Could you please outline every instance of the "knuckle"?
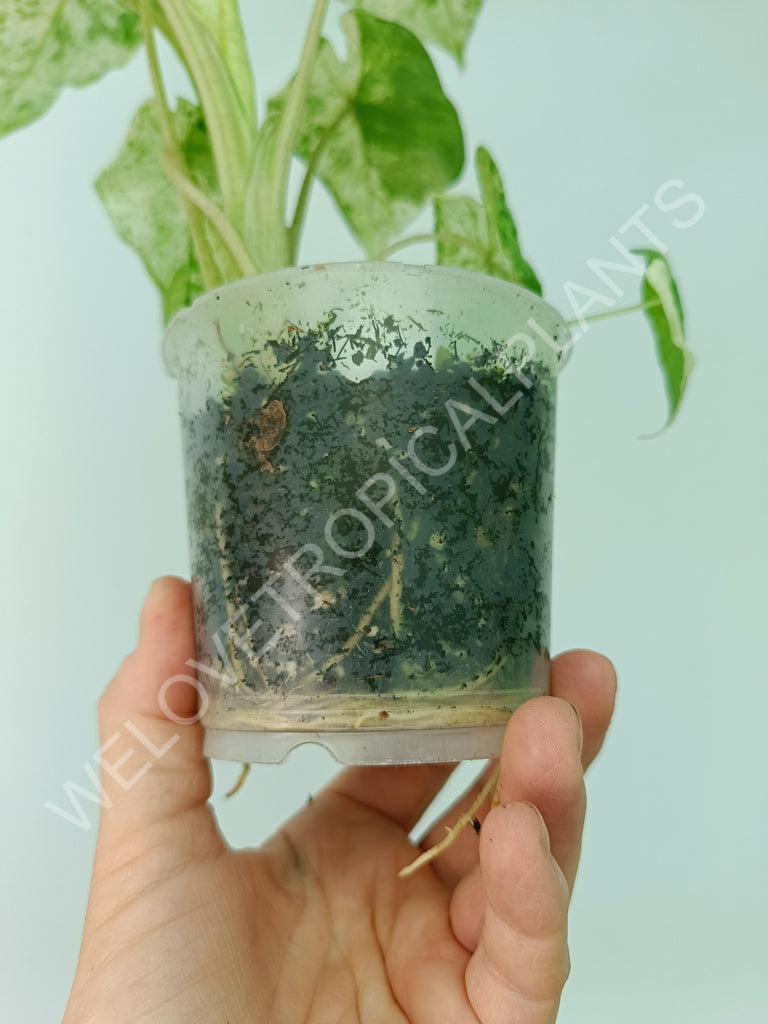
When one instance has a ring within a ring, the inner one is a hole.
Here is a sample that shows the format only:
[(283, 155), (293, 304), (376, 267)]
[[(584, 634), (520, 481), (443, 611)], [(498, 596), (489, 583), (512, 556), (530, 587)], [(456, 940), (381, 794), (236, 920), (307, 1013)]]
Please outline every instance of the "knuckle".
[(114, 709), (118, 691), (121, 687), (124, 679), (134, 674), (137, 670), (138, 658), (137, 651), (133, 651), (124, 658), (117, 671), (100, 696), (97, 705), (99, 719), (102, 723), (110, 717)]
[(560, 986), (562, 990), (571, 974), (571, 961), (569, 947), (566, 941), (563, 945), (563, 949), (560, 976)]

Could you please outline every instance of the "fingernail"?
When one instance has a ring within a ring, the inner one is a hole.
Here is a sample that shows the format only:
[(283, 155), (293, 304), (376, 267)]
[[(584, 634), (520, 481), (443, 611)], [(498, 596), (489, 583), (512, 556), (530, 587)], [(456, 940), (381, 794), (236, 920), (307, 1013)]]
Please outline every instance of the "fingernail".
[(141, 609), (139, 623), (139, 634), (140, 640), (147, 626), (148, 621), (148, 617), (152, 612), (156, 603), (162, 600), (169, 582), (169, 577), (159, 577), (154, 580), (146, 594)]
[(574, 703), (568, 700), (576, 718), (578, 734), (578, 747), (579, 757), (581, 757), (583, 750), (583, 726), (580, 714)]
[(164, 575), (154, 579), (145, 597), (145, 605), (148, 605), (164, 598), (167, 592), (175, 587), (180, 579), (171, 575)]
[(525, 802), (534, 810), (539, 821), (541, 837), (541, 841), (547, 853), (551, 853), (549, 833), (546, 824), (540, 811), (536, 805), (528, 801)]

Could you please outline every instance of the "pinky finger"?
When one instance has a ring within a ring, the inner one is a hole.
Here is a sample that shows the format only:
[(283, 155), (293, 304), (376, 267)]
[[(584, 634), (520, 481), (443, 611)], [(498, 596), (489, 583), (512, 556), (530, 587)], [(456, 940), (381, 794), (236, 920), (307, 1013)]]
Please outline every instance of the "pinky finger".
[[(546, 826), (537, 808), (527, 803), (509, 803), (495, 809), (485, 818), (480, 843), (480, 869), (485, 909), (477, 945), (467, 967), (466, 984), (469, 1000), (482, 1024), (554, 1024), (562, 990), (569, 973), (567, 938), (568, 884), (550, 852)], [(457, 891), (455, 898), (458, 905), (464, 895)], [(454, 913), (460, 914), (460, 906), (455, 906)]]

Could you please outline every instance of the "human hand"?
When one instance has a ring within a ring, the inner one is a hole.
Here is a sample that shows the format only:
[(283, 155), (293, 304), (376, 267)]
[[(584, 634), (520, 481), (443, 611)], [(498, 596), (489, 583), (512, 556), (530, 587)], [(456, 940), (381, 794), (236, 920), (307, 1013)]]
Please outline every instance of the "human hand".
[[(326, 1024), (549, 1024), (554, 1021), (569, 966), (566, 938), (567, 909), (578, 862), (585, 806), (582, 770), (599, 751), (612, 713), (616, 681), (612, 665), (603, 657), (583, 650), (559, 656), (552, 664), (551, 696), (530, 700), (510, 717), (500, 763), (500, 806), (480, 812), (481, 832), (466, 828), (447, 852), (408, 879), (397, 874), (418, 853), (407, 836), (456, 766), (348, 767), (258, 850), (232, 851), (221, 837), (209, 804), (210, 777), (201, 724), (178, 726), (161, 713), (158, 697), (163, 684), (194, 657), (191, 591), (188, 583), (168, 576), (155, 583), (143, 608), (139, 646), (124, 662), (99, 703), (102, 741), (120, 733), (104, 757), (114, 766), (136, 743), (124, 726), (129, 721), (164, 754), (127, 790), (104, 770), (102, 784), (113, 806), (103, 810), (79, 964), (63, 1024)], [(175, 685), (167, 690), (167, 706), (180, 718), (194, 718), (196, 694), (191, 686)], [(478, 792), (483, 779), (425, 837), (424, 848), (441, 838)], [(128, 778), (141, 767), (138, 753), (119, 769)]]

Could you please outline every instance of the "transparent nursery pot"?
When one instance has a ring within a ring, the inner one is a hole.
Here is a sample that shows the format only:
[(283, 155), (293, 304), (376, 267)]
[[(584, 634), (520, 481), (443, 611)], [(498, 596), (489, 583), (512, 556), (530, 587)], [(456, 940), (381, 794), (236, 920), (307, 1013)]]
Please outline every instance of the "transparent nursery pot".
[(179, 385), (192, 565), (198, 677), (205, 687), (206, 754), (245, 762), (280, 762), (301, 742), (321, 743), (342, 763), (421, 763), (497, 756), (506, 721), (520, 702), (548, 691), (555, 381), (568, 333), (555, 310), (530, 292), (492, 277), (443, 267), (357, 263), (295, 268), (239, 281), (209, 292), (175, 317), (164, 336), (164, 360)]

